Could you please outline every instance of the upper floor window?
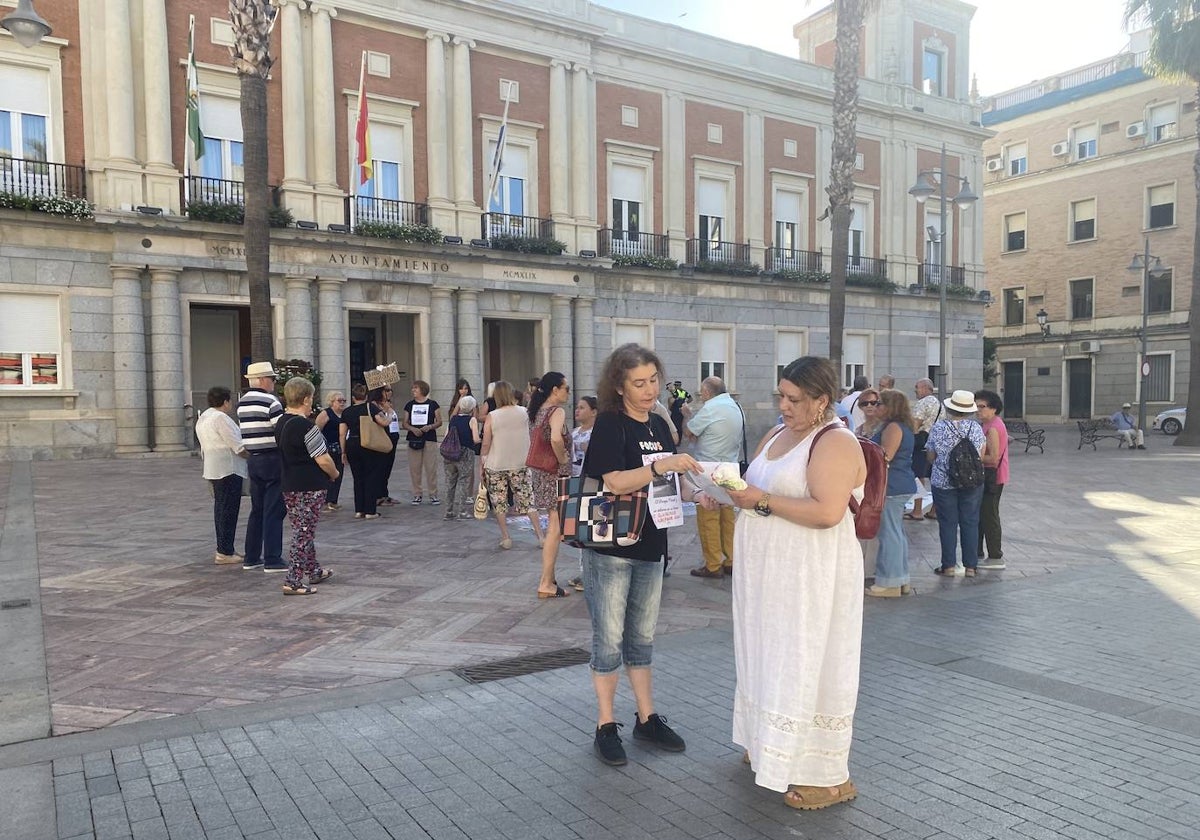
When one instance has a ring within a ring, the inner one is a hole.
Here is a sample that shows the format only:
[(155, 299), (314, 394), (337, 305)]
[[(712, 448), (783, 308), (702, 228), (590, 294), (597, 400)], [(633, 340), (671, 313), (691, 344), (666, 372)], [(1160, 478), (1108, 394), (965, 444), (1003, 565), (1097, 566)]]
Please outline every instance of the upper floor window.
[(1008, 252), (1024, 250), (1026, 246), (1026, 213), (1022, 212), (1004, 215), (1004, 251)]
[(1009, 175), (1017, 175), (1026, 174), (1028, 167), (1028, 144), (1023, 142), (1009, 145), (1005, 149), (1006, 170)]
[(852, 215), (850, 224), (848, 253), (849, 261), (848, 267), (850, 271), (862, 270), (864, 257), (869, 257), (868, 228), (867, 221), (871, 206), (862, 202), (852, 202)]
[(1173, 184), (1148, 187), (1147, 194), (1148, 215), (1147, 222), (1147, 228), (1153, 228), (1169, 227), (1175, 225), (1175, 188)]
[(4, 328), (0, 332), (0, 389), (7, 387), (61, 387), (63, 383), (60, 366), (61, 346), (59, 297), (52, 295), (0, 293), (0, 312), (4, 313)]
[(632, 247), (629, 243), (635, 244), (640, 243), (640, 234), (643, 224), (643, 207), (645, 200), (646, 169), (625, 164), (612, 163), (610, 171), (609, 191), (611, 196), (612, 212), (611, 224), (613, 253), (625, 253), (624, 248)]
[(1072, 202), (1070, 206), (1071, 242), (1093, 239), (1096, 234), (1096, 199), (1085, 199), (1078, 201)]
[(1074, 280), (1070, 282), (1071, 319), (1087, 319), (1093, 317), (1093, 294), (1094, 282), (1092, 278)]
[(1152, 106), (1149, 110), (1149, 115), (1147, 123), (1147, 132), (1152, 143), (1174, 138), (1178, 136), (1178, 104), (1173, 101)]
[[(198, 162), (200, 175), (204, 178), (240, 182), (244, 180), (243, 141), (239, 99), (227, 97), (210, 96), (201, 94), (201, 128), (204, 139), (204, 151)], [(202, 185), (201, 189), (225, 194), (217, 185)], [(208, 199), (218, 199), (215, 194)]]
[[(488, 198), (488, 212), (518, 216), (526, 216), (526, 184), (528, 176), (529, 153), (527, 148), (506, 143), (495, 190)], [(495, 141), (491, 141), (487, 161), (492, 161), (495, 151)]]
[(1154, 272), (1150, 274), (1147, 296), (1145, 304), (1148, 313), (1158, 313), (1171, 312), (1172, 306), (1173, 270), (1164, 270), (1156, 276)]
[(697, 196), (697, 238), (702, 240), (703, 259), (722, 259), (721, 244), (732, 236), (726, 225), (728, 193), (728, 183), (723, 180), (702, 177), (698, 179)]
[(36, 164), (51, 160), (48, 136), (49, 95), (48, 74), (42, 69), (0, 64), (0, 157), (15, 159), (3, 161), (1, 165), (6, 188), (10, 179), (44, 176), (48, 168)]
[(402, 178), (402, 163), (404, 159), (404, 139), (402, 129), (396, 126), (372, 123), (370, 127), (370, 149), (373, 157), (371, 178), (359, 186), (358, 195), (382, 199), (397, 200), (405, 199)]
[(1099, 127), (1095, 124), (1075, 128), (1072, 133), (1072, 143), (1074, 160), (1083, 160), (1096, 157), (1098, 152), (1097, 147)]
[(774, 204), (774, 247), (784, 252), (790, 252), (801, 249), (803, 245), (800, 226), (801, 218), (801, 194), (791, 190), (777, 189), (775, 193)]
[(1004, 324), (1008, 326), (1024, 324), (1025, 291), (1022, 287), (1003, 290), (1003, 307)]
[(946, 56), (942, 51), (927, 47), (923, 49), (922, 72), (922, 89), (924, 93), (936, 96), (945, 96), (945, 72)]

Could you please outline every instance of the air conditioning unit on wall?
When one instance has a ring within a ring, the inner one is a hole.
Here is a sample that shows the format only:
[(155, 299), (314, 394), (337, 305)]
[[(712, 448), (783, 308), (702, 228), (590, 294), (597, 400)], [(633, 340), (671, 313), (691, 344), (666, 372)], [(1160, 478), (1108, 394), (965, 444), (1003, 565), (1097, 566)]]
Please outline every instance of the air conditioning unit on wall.
[(1126, 137), (1130, 139), (1140, 138), (1145, 135), (1146, 131), (1145, 123), (1141, 121), (1129, 124), (1126, 128)]
[(1097, 340), (1085, 340), (1079, 342), (1079, 352), (1086, 354), (1094, 354), (1099, 352), (1101, 347), (1101, 342)]
[(1004, 170), (1004, 162), (1002, 158), (994, 158), (986, 161), (986, 170), (989, 172), (998, 172)]
[(1066, 141), (1053, 144), (1052, 149), (1052, 156), (1058, 157), (1067, 156), (1070, 152), (1070, 143)]

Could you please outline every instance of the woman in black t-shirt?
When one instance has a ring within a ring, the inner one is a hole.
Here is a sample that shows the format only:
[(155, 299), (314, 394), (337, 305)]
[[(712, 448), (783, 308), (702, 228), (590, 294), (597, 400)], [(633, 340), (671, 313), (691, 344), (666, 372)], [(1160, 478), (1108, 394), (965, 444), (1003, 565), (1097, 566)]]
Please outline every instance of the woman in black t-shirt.
[[(599, 709), (593, 751), (607, 765), (625, 765), (626, 761), (613, 709), (620, 667), (624, 663), (638, 707), (632, 737), (678, 753), (686, 748), (683, 739), (655, 712), (650, 667), (663, 578), (661, 565), (667, 537), (648, 514), (638, 542), (630, 546), (599, 550), (583, 549), (583, 583), (593, 630), (591, 669)], [(701, 471), (693, 456), (677, 452), (667, 422), (651, 412), (661, 388), (662, 364), (654, 352), (633, 343), (617, 348), (605, 363), (596, 394), (601, 412), (595, 422), (583, 467), (583, 475), (602, 478), (607, 489), (619, 495), (642, 489), (665, 474)], [(693, 489), (686, 485), (682, 490), (689, 499)]]
[[(338, 478), (338, 470), (329, 454), (323, 434), (309, 419), (315, 389), (311, 382), (301, 377), (293, 377), (284, 386), (284, 395), (287, 407), (275, 426), (275, 437), (282, 464), (282, 493), (292, 531), (292, 541), (289, 556), (290, 564), (283, 587), (284, 595), (307, 595), (313, 593), (312, 585), (323, 582), (332, 576), (332, 571), (320, 567), (315, 555), (315, 530), (330, 482)], [(310, 585), (302, 585), (306, 575)]]
[(342, 412), (339, 428), (343, 463), (349, 465), (353, 479), (355, 519), (378, 519), (377, 504), (383, 485), (383, 476), (387, 455), (362, 447), (360, 436), (360, 419), (368, 415), (380, 426), (386, 428), (389, 422), (374, 403), (368, 401), (368, 391), (364, 383), (356, 383), (351, 390), (353, 405)]
[(429, 504), (439, 506), (437, 470), (437, 462), (441, 460), (437, 453), (437, 447), (427, 445), (437, 443), (437, 430), (442, 422), (440, 406), (435, 400), (429, 399), (430, 384), (422, 380), (415, 380), (411, 390), (413, 399), (405, 404), (403, 412), (403, 426), (406, 431), (409, 451), (409, 465), (413, 496), (411, 504), (420, 505), (423, 499), (423, 484), (429, 492)]

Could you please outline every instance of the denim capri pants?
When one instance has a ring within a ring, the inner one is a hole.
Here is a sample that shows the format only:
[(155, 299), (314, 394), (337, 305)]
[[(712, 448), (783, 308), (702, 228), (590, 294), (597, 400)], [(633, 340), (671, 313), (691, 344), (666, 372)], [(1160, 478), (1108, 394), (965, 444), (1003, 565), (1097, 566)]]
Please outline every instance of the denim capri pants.
[(661, 598), (663, 571), (660, 563), (601, 554), (586, 548), (582, 550), (584, 594), (590, 614), (593, 632), (591, 667), (596, 674), (607, 674), (617, 671), (623, 663), (626, 667), (650, 667), (652, 659), (653, 642)]

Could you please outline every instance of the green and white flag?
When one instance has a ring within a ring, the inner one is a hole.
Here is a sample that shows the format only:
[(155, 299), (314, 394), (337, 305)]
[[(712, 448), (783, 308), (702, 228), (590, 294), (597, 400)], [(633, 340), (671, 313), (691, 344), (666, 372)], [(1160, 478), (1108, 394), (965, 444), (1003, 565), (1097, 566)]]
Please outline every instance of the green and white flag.
[(194, 159), (199, 160), (204, 154), (204, 140), (201, 128), (200, 113), (200, 106), (197, 69), (194, 54), (194, 15), (189, 15), (189, 49), (187, 65), (186, 118), (187, 136), (192, 142)]

